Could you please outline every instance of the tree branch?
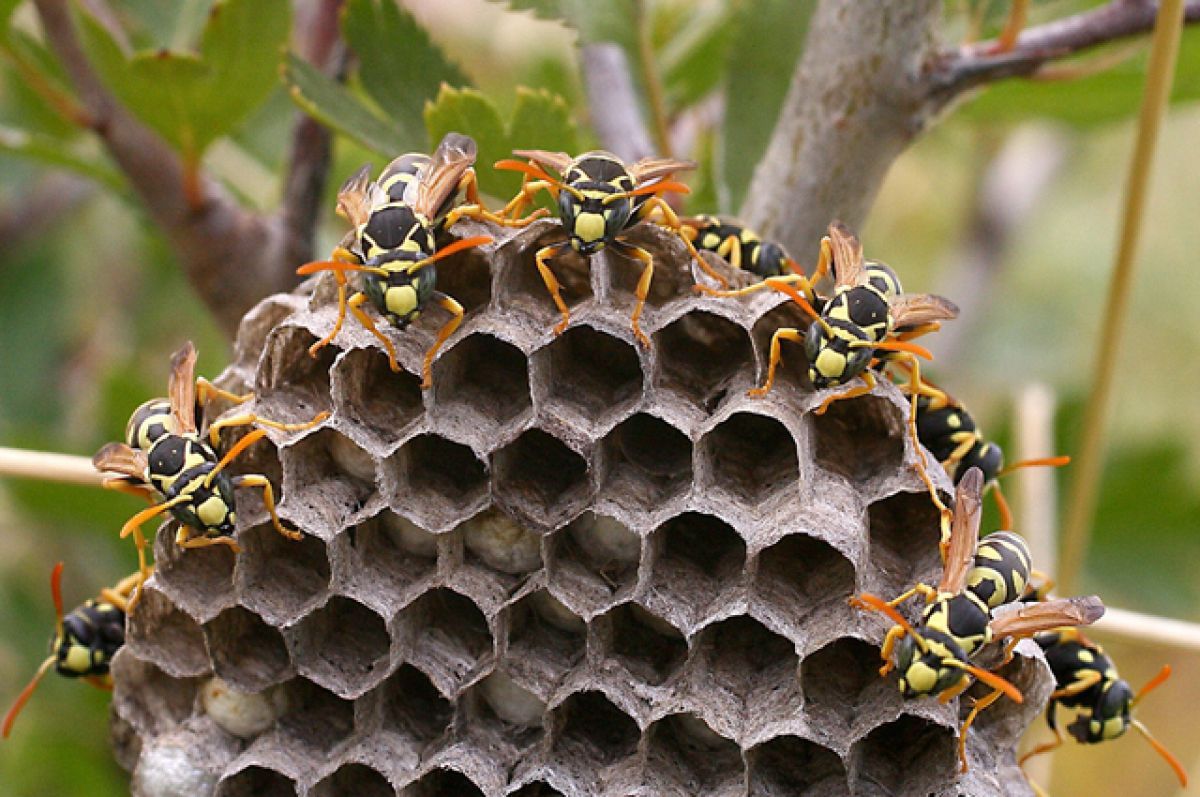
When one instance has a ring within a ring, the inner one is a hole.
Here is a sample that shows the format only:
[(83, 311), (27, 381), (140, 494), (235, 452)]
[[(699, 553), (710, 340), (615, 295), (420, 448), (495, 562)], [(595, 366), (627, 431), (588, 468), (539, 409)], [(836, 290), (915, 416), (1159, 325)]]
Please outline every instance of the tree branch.
[(627, 162), (632, 162), (655, 154), (655, 149), (642, 116), (626, 53), (618, 44), (605, 42), (584, 44), (581, 54), (586, 90), (592, 123), (603, 146)]
[[(1148, 0), (1112, 0), (1107, 5), (1026, 30), (1018, 38), (1014, 47), (1006, 52), (1000, 52), (995, 41), (982, 42), (942, 53), (929, 74), (931, 99), (941, 107), (969, 89), (1004, 78), (1032, 76), (1047, 63), (1101, 45), (1148, 33), (1153, 27), (1159, 4)], [(1185, 4), (1185, 23), (1200, 23), (1200, 0), (1191, 0)]]

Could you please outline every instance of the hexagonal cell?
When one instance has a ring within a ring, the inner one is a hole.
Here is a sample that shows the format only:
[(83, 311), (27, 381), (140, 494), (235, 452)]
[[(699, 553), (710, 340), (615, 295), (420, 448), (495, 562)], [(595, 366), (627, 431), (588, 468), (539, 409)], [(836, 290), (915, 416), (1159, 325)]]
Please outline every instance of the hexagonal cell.
[(410, 440), (383, 464), (386, 473), (395, 482), (388, 497), (392, 509), (410, 514), (421, 526), (432, 531), (446, 530), (482, 508), (487, 496), (487, 471), (469, 447), (436, 434), (424, 434)]
[(495, 670), (472, 689), (471, 697), (464, 703), (474, 715), (468, 723), (474, 728), (490, 725), (496, 726), (497, 731), (508, 736), (509, 740), (521, 744), (527, 744), (531, 739), (517, 739), (513, 734), (531, 736), (521, 732), (533, 729), (541, 729), (546, 702), (520, 685), (502, 670)]
[(444, 587), (427, 592), (401, 611), (396, 623), (404, 658), (421, 668), (445, 694), (453, 694), (475, 676), (490, 657), (493, 649), (493, 641), (485, 616), (470, 598)]
[(347, 438), (332, 429), (323, 429), (306, 437), (288, 449), (284, 461), (283, 498), (293, 516), (301, 514), (317, 518), (325, 531), (330, 536), (352, 519), (362, 514), (376, 493), (372, 463), (370, 457)]
[(815, 443), (814, 447), (816, 462), (820, 467), (860, 484), (877, 479), (880, 475), (893, 472), (902, 465), (904, 456), (904, 437), (907, 432), (904, 418), (899, 408), (884, 398), (869, 395), (853, 399), (834, 401), (824, 415), (807, 414)]
[(787, 639), (774, 633), (752, 617), (737, 616), (712, 624), (701, 631), (696, 642), (704, 662), (707, 678), (746, 704), (747, 714), (761, 713), (766, 706), (758, 706), (761, 700), (781, 700), (795, 709), (799, 708), (798, 701), (793, 698), (793, 686), (799, 664), (794, 644)]
[(940, 570), (938, 543), (940, 536), (940, 516), (926, 492), (900, 492), (872, 504), (868, 507), (870, 553), (877, 580), (876, 588), (884, 593), (882, 597), (888, 599), (904, 591), (920, 580), (929, 580), (932, 574)]
[(420, 377), (406, 371), (394, 372), (390, 369), (386, 353), (378, 349), (362, 349), (349, 352), (336, 364), (334, 375), (334, 401), (339, 417), (356, 425), (383, 446), (389, 445), (399, 438), (410, 425), (422, 416), (423, 410), (422, 392), (420, 388)]
[(132, 725), (142, 736), (155, 736), (181, 723), (193, 713), (200, 682), (200, 678), (174, 678), (155, 665), (136, 657), (130, 648), (117, 652), (111, 668), (114, 679), (113, 703), (117, 714)]
[(454, 715), (454, 709), (451, 703), (440, 693), (427, 676), (411, 665), (405, 663), (381, 687), (383, 729), (399, 735), (411, 743), (418, 754), (422, 754), (426, 747), (445, 733)]
[(836, 753), (812, 741), (796, 736), (789, 735), (775, 738), (752, 749), (747, 753), (749, 790), (748, 794), (754, 797), (775, 797), (781, 795), (821, 797), (851, 794), (846, 785), (846, 769)]
[[(519, 308), (548, 328), (559, 321), (561, 317), (534, 261), (537, 251), (547, 245), (566, 240), (561, 225), (547, 226), (534, 242), (523, 243), (518, 251), (511, 246), (505, 246), (503, 251), (515, 255), (514, 260), (500, 276), (497, 287), (499, 303), (503, 308)], [(590, 260), (565, 246), (547, 262), (559, 284), (562, 298), (569, 308), (573, 308), (593, 297), (590, 275), (591, 267)]]
[[(759, 378), (761, 382), (765, 377), (772, 338), (777, 331), (784, 328), (798, 329), (802, 333), (806, 332), (812, 321), (793, 301), (785, 301), (760, 316), (751, 330), (756, 350), (760, 353), (762, 371)], [(781, 358), (776, 370), (775, 379), (776, 385), (782, 389), (793, 388), (807, 393), (813, 389), (808, 373), (808, 362), (802, 342), (781, 341)]]
[(796, 442), (787, 428), (777, 420), (756, 413), (738, 412), (730, 416), (705, 435), (700, 443), (701, 454), (711, 469), (706, 479), (708, 488), (722, 491), (749, 507), (757, 507), (778, 495), (793, 500), (799, 495), (799, 468)]
[(298, 793), (297, 785), (287, 775), (262, 766), (249, 766), (221, 780), (216, 793), (220, 797), (295, 797)]
[(239, 606), (224, 611), (214, 620), (205, 625), (204, 630), (215, 673), (241, 691), (258, 692), (282, 680), (291, 673), (290, 661), (282, 635), (275, 629), (264, 623), (258, 616)]
[(305, 422), (312, 419), (318, 412), (332, 409), (330, 395), (330, 370), (340, 350), (331, 345), (320, 350), (316, 358), (310, 357), (307, 349), (319, 339), (306, 330), (294, 327), (284, 327), (273, 330), (268, 339), (257, 373), (255, 389), (257, 413), (273, 420), (292, 423)]
[(716, 733), (694, 714), (674, 714), (654, 723), (648, 730), (648, 761), (655, 769), (668, 774), (685, 794), (698, 795), (739, 794), (745, 777), (740, 747)]
[(933, 793), (940, 787), (954, 778), (957, 766), (956, 739), (951, 729), (914, 715), (903, 714), (898, 719), (878, 727), (855, 745), (851, 755), (851, 789), (854, 794)]
[(753, 588), (756, 601), (763, 601), (768, 605), (772, 614), (787, 618), (789, 622), (798, 622), (819, 607), (835, 605), (842, 608), (855, 589), (855, 574), (852, 563), (843, 555), (827, 543), (803, 534), (791, 534), (761, 552)]
[(191, 550), (182, 548), (174, 542), (178, 523), (171, 523), (164, 526), (157, 536), (154, 552), (156, 586), (176, 604), (201, 621), (206, 621), (234, 602), (233, 578), (236, 556), (230, 548), (223, 545)]
[(546, 395), (547, 402), (558, 408), (568, 409), (585, 422), (603, 424), (640, 398), (643, 379), (642, 369), (636, 350), (628, 343), (589, 326), (577, 326), (567, 330), (535, 355), (536, 374)]
[[(278, 448), (268, 439), (264, 438), (253, 444), (234, 459), (226, 468), (231, 475), (245, 475), (252, 474), (266, 476), (276, 489), (282, 484), (282, 467)], [(251, 488), (237, 492), (237, 505), (241, 521), (245, 522), (252, 513), (265, 513), (265, 508), (262, 503), (262, 490)], [(228, 427), (221, 432), (218, 452), (223, 454), (229, 450), (254, 428), (249, 425), (239, 427)]]
[(874, 703), (885, 692), (897, 692), (894, 684), (879, 675), (879, 648), (855, 637), (843, 637), (828, 644), (805, 659), (801, 680), (807, 708), (814, 722), (835, 735), (849, 737), (863, 722), (873, 724), (873, 717), (860, 717), (860, 707)]
[(484, 797), (484, 792), (465, 775), (453, 769), (438, 768), (431, 771), (423, 776), (417, 781), (404, 788), (400, 793), (402, 797)]
[(307, 536), (297, 541), (282, 537), (269, 522), (243, 532), (239, 539), (243, 548), (235, 574), (235, 579), (242, 604), (263, 617), (268, 623), (278, 626), (287, 625), (306, 615), (310, 609), (323, 602), (330, 579), (330, 567), (325, 544), (318, 538)]
[(396, 791), (382, 774), (367, 765), (359, 763), (351, 763), (343, 765), (314, 785), (307, 793), (312, 797), (346, 797), (350, 795), (357, 797), (394, 797)]
[(584, 623), (546, 591), (542, 590), (525, 596), (510, 608), (508, 625), (509, 633), (505, 666), (524, 674), (528, 682), (544, 685), (548, 693), (584, 657), (586, 644)]
[(687, 644), (683, 635), (668, 622), (657, 617), (638, 604), (626, 603), (612, 609), (596, 621), (613, 657), (620, 662), (632, 676), (652, 685), (660, 685), (677, 675), (687, 656)]
[(607, 435), (601, 445), (604, 452), (605, 471), (603, 477), (603, 487), (613, 500), (625, 505), (631, 504), (648, 511), (660, 508), (662, 504), (684, 493), (690, 488), (692, 480), (692, 444), (688, 437), (665, 421), (648, 413), (639, 413), (622, 422)]
[(516, 347), (491, 335), (476, 332), (444, 352), (435, 363), (432, 389), (437, 413), (442, 416), (462, 411), (466, 423), (481, 425), (489, 432), (508, 425), (531, 408), (528, 362), (524, 354)]
[[(648, 252), (653, 259), (654, 270), (647, 297), (647, 310), (661, 307), (673, 301), (690, 296), (694, 282), (689, 269), (678, 265), (691, 262), (682, 240), (677, 234), (653, 224), (639, 224), (621, 236), (621, 240), (637, 246)], [(608, 272), (614, 300), (618, 307), (628, 307), (632, 311), (637, 285), (644, 268), (643, 263), (614, 249), (608, 249)]]
[(207, 674), (209, 670), (208, 655), (204, 645), (204, 636), (200, 626), (183, 611), (175, 607), (165, 595), (151, 586), (143, 587), (143, 597), (127, 618), (126, 645), (140, 658), (153, 662), (166, 673), (177, 678), (191, 677)]
[[(492, 278), (487, 255), (482, 248), (474, 247), (449, 256), (436, 264), (436, 288), (457, 300), (468, 314), (485, 306), (491, 301)], [(449, 245), (450, 241), (441, 241), (438, 246), (443, 247)], [(430, 313), (422, 312), (422, 319)]]
[(653, 380), (655, 385), (670, 391), (687, 400), (706, 412), (711, 412), (726, 396), (734, 379), (740, 371), (746, 370), (753, 357), (751, 342), (744, 329), (726, 318), (705, 312), (691, 312), (681, 317), (654, 335), (653, 344), (659, 358), (657, 371)]
[(746, 543), (727, 523), (711, 515), (689, 512), (669, 520), (652, 533), (650, 542), (657, 554), (653, 567), (651, 592), (647, 599), (653, 599), (655, 611), (669, 617), (679, 614), (694, 622), (711, 606), (723, 602), (725, 594), (737, 586), (745, 563)]
[(539, 780), (524, 785), (514, 791), (507, 792), (509, 797), (564, 797), (563, 793), (545, 782)]
[(348, 530), (335, 545), (342, 545), (343, 555), (340, 559), (339, 580), (347, 591), (390, 614), (414, 596), (423, 591), (436, 574), (437, 560), (437, 545), (435, 536), (390, 511), (385, 511)]
[(548, 540), (549, 571), (552, 582), (562, 586), (575, 602), (581, 602), (594, 611), (598, 611), (630, 592), (636, 585), (642, 540), (634, 531), (612, 518), (587, 512), (563, 529), (553, 533)]
[(459, 528), (469, 558), (480, 563), (483, 568), (509, 575), (518, 576), (542, 569), (541, 536), (535, 532), (525, 528), (495, 506), (488, 509), (463, 523)]
[(515, 441), (492, 455), (493, 486), (496, 502), (515, 517), (555, 527), (587, 503), (590, 493), (587, 475), (587, 464), (582, 456), (551, 435), (539, 429), (529, 429)]
[(306, 758), (323, 760), (349, 737), (354, 727), (354, 705), (352, 701), (342, 699), (318, 685), (304, 678), (296, 678), (282, 686), (288, 710), (278, 721), (278, 728), (284, 738), (281, 743), (297, 761)]
[(314, 611), (298, 623), (293, 633), (292, 646), (297, 670), (342, 697), (352, 699), (364, 693), (384, 677), (387, 669), (390, 640), (383, 618), (361, 603), (336, 595), (324, 606)]
[(596, 691), (576, 692), (554, 709), (552, 726), (558, 729), (553, 747), (563, 750), (574, 763), (604, 766), (613, 764), (635, 753), (638, 745), (640, 733), (635, 721), (614, 705), (603, 692)]

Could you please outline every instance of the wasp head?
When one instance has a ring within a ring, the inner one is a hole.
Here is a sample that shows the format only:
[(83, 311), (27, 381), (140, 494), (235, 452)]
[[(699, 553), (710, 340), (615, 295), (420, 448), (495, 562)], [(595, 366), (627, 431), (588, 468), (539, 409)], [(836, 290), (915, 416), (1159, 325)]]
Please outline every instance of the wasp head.
[(805, 335), (805, 351), (809, 366), (809, 378), (815, 388), (819, 389), (846, 383), (866, 370), (873, 355), (873, 350), (869, 345), (870, 339), (862, 329), (853, 323), (836, 319), (817, 319), (810, 326)]
[(956, 664), (967, 660), (967, 656), (960, 646), (949, 636), (926, 628), (923, 637), (926, 644), (922, 646), (913, 636), (905, 636), (896, 646), (895, 663), (900, 676), (899, 686), (903, 697), (908, 698), (939, 694), (956, 686), (967, 676), (967, 672)]

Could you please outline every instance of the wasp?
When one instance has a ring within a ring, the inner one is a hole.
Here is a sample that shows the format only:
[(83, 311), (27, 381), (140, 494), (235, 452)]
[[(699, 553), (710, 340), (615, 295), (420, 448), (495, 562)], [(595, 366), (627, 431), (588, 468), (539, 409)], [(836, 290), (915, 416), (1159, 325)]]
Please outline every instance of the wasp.
[[(1035, 604), (1020, 604), (1029, 584), (1031, 558), (1025, 540), (1011, 532), (998, 532), (979, 541), (978, 532), (982, 508), (983, 473), (977, 468), (969, 469), (957, 487), (943, 574), (936, 587), (920, 583), (889, 602), (867, 593), (851, 599), (854, 606), (884, 613), (897, 624), (887, 632), (881, 650), (881, 676), (897, 669), (901, 694), (906, 698), (935, 695), (945, 704), (970, 687), (970, 675), (992, 687), (993, 692), (976, 703), (963, 725), (959, 739), (959, 759), (966, 770), (965, 734), (980, 712), (1004, 694), (1018, 703), (1024, 701), (1020, 691), (1005, 679), (973, 664), (971, 659), (991, 641), (1009, 638), (1004, 654), (1006, 663), (1017, 640), (1056, 627), (1091, 624), (1104, 612), (1098, 598), (1059, 599)], [(927, 600), (919, 621), (914, 627), (896, 608), (916, 594)], [(1019, 608), (996, 617), (995, 609), (1017, 603)]]
[(1074, 720), (1066, 726), (1067, 732), (1080, 744), (1093, 744), (1120, 738), (1132, 725), (1174, 771), (1182, 786), (1186, 788), (1188, 780), (1185, 770), (1177, 759), (1153, 737), (1142, 723), (1132, 717), (1132, 710), (1144, 696), (1165, 682), (1171, 672), (1169, 664), (1135, 694), (1129, 684), (1119, 677), (1116, 667), (1101, 647), (1073, 628), (1064, 628), (1036, 635), (1034, 639), (1042, 649), (1055, 679), (1056, 687), (1047, 706), (1047, 722), (1056, 737), (1053, 741), (1038, 746), (1021, 758), (1022, 764), (1031, 757), (1054, 750), (1064, 742), (1056, 718), (1058, 708), (1074, 711)]
[(306, 423), (286, 424), (264, 419), (250, 412), (217, 420), (209, 426), (207, 439), (199, 433), (196, 420), (198, 384), (205, 402), (215, 394), (241, 403), (251, 396), (237, 396), (194, 378), (196, 350), (189, 341), (172, 358), (167, 399), (152, 399), (135, 410), (127, 426), (125, 441), (108, 443), (92, 458), (98, 471), (114, 474), (103, 483), (106, 487), (138, 495), (150, 501), (151, 506), (131, 517), (121, 529), (121, 539), (132, 535), (137, 549), (141, 580), (130, 602), (131, 608), (140, 597), (140, 584), (151, 573), (144, 554), (147, 544), (140, 525), (168, 511), (181, 525), (175, 542), (184, 549), (224, 544), (237, 552), (240, 548), (232, 537), (236, 522), (235, 490), (243, 486), (262, 489), (264, 504), (277, 531), (289, 539), (301, 539), (302, 533), (284, 528), (275, 510), (274, 490), (265, 476), (254, 474), (232, 476), (226, 468), (244, 451), (268, 433), (260, 427), (243, 436), (224, 456), (217, 456), (220, 429), (254, 424), (286, 431), (299, 431), (311, 428), (329, 416), (325, 411)]
[(710, 215), (699, 215), (682, 220), (682, 231), (697, 249), (712, 252), (723, 258), (735, 269), (744, 270), (760, 279), (802, 272), (780, 243), (763, 239), (760, 235), (739, 222)]
[(987, 439), (979, 429), (973, 417), (961, 403), (927, 380), (916, 383), (910, 379), (910, 387), (916, 391), (915, 411), (917, 434), (920, 442), (942, 465), (956, 483), (972, 467), (979, 467), (984, 475), (986, 488), (990, 489), (1000, 514), (1002, 528), (1012, 528), (1013, 516), (997, 480), (1017, 469), (1040, 466), (1059, 467), (1070, 463), (1070, 456), (1057, 456), (1024, 460), (1005, 466), (1003, 451), (996, 443)]
[(8, 738), (17, 717), (46, 673), (53, 667), (58, 674), (70, 678), (79, 678), (95, 687), (108, 690), (112, 688), (109, 671), (112, 658), (124, 643), (126, 615), (130, 593), (139, 582), (142, 573), (134, 573), (110, 588), (103, 588), (96, 598), (87, 600), (64, 616), (61, 589), (63, 563), (59, 562), (52, 570), (50, 583), (56, 618), (55, 631), (50, 641), (50, 655), (40, 666), (33, 677), (16, 699), (4, 718), (0, 731), (3, 738)]
[[(486, 210), (479, 198), (474, 167), (477, 149), (474, 139), (455, 133), (446, 134), (432, 157), (413, 153), (399, 156), (385, 168), (376, 182), (370, 180), (370, 167), (364, 166), (343, 185), (338, 194), (337, 212), (354, 225), (327, 261), (308, 262), (296, 271), (305, 276), (322, 271), (334, 272), (338, 286), (338, 314), (332, 331), (308, 349), (312, 357), (334, 339), (344, 323), (347, 310), (384, 346), (392, 371), (400, 372), (395, 347), (361, 307), (368, 300), (393, 327), (402, 330), (417, 319), (431, 300), (451, 314), (423, 359), (422, 388), (432, 385), (432, 363), (438, 351), (463, 321), (464, 309), (455, 299), (436, 290), (436, 262), (459, 252), (493, 241), (488, 235), (466, 238), (439, 249), (436, 238), (462, 217), (482, 219), (506, 226), (523, 226), (544, 213), (540, 210), (522, 219), (506, 218)], [(347, 298), (348, 272), (363, 274), (362, 289)], [(459, 193), (463, 191), (469, 204), (454, 208)]]
[[(520, 192), (505, 208), (506, 215), (517, 215), (530, 205), (539, 191), (546, 190), (557, 199), (560, 222), (567, 233), (567, 239), (541, 248), (535, 254), (536, 266), (561, 316), (561, 320), (554, 328), (555, 334), (561, 334), (569, 324), (570, 312), (561, 296), (558, 282), (547, 262), (568, 247), (586, 257), (607, 248), (628, 256), (642, 263), (643, 268), (636, 287), (636, 301), (631, 320), (634, 335), (643, 346), (649, 346), (649, 340), (641, 329), (639, 323), (654, 272), (654, 262), (651, 253), (623, 239), (621, 234), (653, 215), (657, 223), (678, 233), (691, 255), (707, 273), (727, 288), (728, 282), (705, 261), (682, 230), (683, 224), (661, 195), (666, 192), (686, 193), (687, 186), (667, 179), (676, 172), (694, 168), (695, 162), (661, 158), (645, 158), (629, 166), (608, 151), (591, 151), (574, 158), (565, 153), (537, 150), (515, 150), (514, 154), (529, 161), (503, 160), (495, 164), (496, 168), (523, 172), (527, 176)], [(553, 177), (546, 168), (554, 169), (561, 177)]]

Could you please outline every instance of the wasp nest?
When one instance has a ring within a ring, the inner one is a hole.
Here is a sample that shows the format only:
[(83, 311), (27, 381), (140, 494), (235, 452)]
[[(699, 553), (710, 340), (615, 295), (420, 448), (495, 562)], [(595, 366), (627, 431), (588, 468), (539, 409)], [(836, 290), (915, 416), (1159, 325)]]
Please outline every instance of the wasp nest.
[(534, 266), (534, 251), (563, 233), (550, 221), (516, 232), (460, 224), (497, 240), (439, 264), (439, 286), (467, 307), (468, 318), (435, 362), (433, 389), (419, 390), (420, 360), (443, 319), (435, 309), (402, 333), (389, 330), (406, 371), (393, 373), (378, 342), (352, 319), (315, 360), (306, 352), (335, 322), (336, 297), (332, 275), (263, 302), (246, 317), (223, 386), (257, 392), (255, 412), (282, 421), (304, 421), (323, 409), (333, 413), (317, 430), (271, 437), (236, 464), (239, 471), (266, 473), (281, 490), (280, 515), (306, 533), (299, 543), (276, 534), (251, 492), (241, 496), (240, 555), (225, 548), (179, 551), (170, 522), (157, 535), (158, 568), (129, 624), (128, 643), (114, 665), (116, 749), (141, 795), (405, 795), (986, 795), (1030, 793), (1014, 763), (1013, 746), (1050, 689), (1043, 663), (1020, 655), (1005, 673), (1027, 695), (1024, 707), (1005, 700), (985, 713), (969, 734), (970, 773), (959, 776), (955, 752), (962, 702), (902, 701), (893, 679), (879, 678), (879, 645), (888, 622), (846, 604), (856, 591), (889, 596), (938, 574), (938, 516), (914, 469), (916, 453), (905, 435), (906, 403), (892, 385), (813, 414), (822, 396), (805, 383), (799, 348), (787, 352), (777, 387), (764, 399), (752, 399), (773, 329), (803, 321), (782, 297), (765, 292), (748, 302), (697, 296), (681, 242), (648, 224), (632, 236), (655, 256), (657, 268), (643, 323), (653, 346), (639, 349), (628, 322), (639, 266), (616, 255), (560, 256), (555, 265), (573, 313), (571, 328), (555, 338), (556, 312)]

